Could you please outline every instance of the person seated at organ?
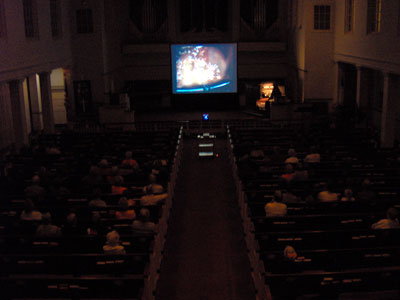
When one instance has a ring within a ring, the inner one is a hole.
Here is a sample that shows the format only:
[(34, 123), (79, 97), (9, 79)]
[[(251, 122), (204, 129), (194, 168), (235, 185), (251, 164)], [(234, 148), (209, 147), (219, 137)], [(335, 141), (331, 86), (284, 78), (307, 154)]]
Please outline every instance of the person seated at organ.
[(105, 201), (101, 199), (101, 190), (97, 188), (95, 190), (94, 188), (91, 199), (88, 204), (90, 208), (99, 208), (106, 207), (107, 205)]
[(330, 202), (337, 201), (339, 196), (340, 195), (331, 191), (331, 183), (324, 183), (321, 185), (322, 189), (320, 192), (319, 192), (317, 197), (319, 201), (324, 202)]
[(61, 236), (61, 228), (51, 223), (51, 213), (47, 213), (43, 215), (43, 217), (42, 224), (38, 226), (37, 230), (36, 231), (36, 237), (47, 238), (57, 237)]
[(119, 209), (115, 215), (117, 219), (134, 219), (136, 218), (136, 214), (134, 209), (129, 209), (129, 203), (127, 198), (125, 197), (121, 197), (118, 203), (119, 207)]
[(117, 231), (112, 231), (106, 234), (106, 243), (103, 247), (104, 254), (111, 255), (121, 255), (126, 254), (125, 248), (120, 243), (120, 236)]
[(112, 192), (110, 192), (114, 195), (122, 195), (127, 189), (128, 188), (123, 186), (124, 180), (125, 179), (121, 176), (116, 176), (114, 179), (114, 184), (112, 186)]
[(155, 231), (156, 229), (156, 224), (153, 222), (149, 221), (150, 217), (150, 212), (148, 209), (144, 208), (142, 208), (141, 210), (140, 208), (140, 213), (137, 219), (133, 221), (132, 226), (132, 230), (135, 231)]
[(400, 227), (399, 220), (398, 218), (399, 214), (397, 209), (393, 207), (392, 207), (388, 209), (386, 214), (386, 218), (382, 219), (371, 226), (372, 229), (399, 229)]
[(285, 216), (287, 213), (287, 205), (283, 203), (282, 202), (282, 193), (280, 190), (276, 190), (274, 194), (273, 199), (265, 205), (264, 209), (267, 217), (278, 216)]

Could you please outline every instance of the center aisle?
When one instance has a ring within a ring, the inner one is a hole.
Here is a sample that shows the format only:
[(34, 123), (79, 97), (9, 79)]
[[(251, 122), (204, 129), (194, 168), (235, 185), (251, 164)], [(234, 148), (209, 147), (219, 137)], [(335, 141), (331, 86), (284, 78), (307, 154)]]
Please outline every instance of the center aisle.
[(181, 170), (178, 176), (176, 188), (165, 247), (165, 254), (161, 268), (156, 297), (157, 300), (218, 299), (242, 300), (255, 299), (255, 295), (243, 232), (230, 164), (226, 147), (226, 141), (222, 139), (216, 139), (216, 150), (220, 158), (208, 159), (198, 159), (197, 154), (197, 140), (186, 138), (184, 142)]

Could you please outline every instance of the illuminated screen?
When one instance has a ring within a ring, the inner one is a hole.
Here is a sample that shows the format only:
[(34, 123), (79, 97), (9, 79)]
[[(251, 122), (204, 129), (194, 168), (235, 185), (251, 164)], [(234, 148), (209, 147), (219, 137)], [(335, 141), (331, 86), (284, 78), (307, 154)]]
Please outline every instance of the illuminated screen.
[(185, 44), (183, 45), (171, 45), (172, 71), (172, 86), (174, 94), (203, 93), (237, 93), (237, 74), (236, 57), (237, 48), (236, 44)]

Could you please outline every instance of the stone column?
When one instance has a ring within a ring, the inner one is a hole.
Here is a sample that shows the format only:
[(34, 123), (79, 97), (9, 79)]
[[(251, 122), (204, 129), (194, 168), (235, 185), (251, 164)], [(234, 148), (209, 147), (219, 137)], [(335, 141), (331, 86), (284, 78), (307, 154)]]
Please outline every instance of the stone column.
[(335, 80), (334, 84), (333, 101), (334, 105), (339, 105), (343, 103), (343, 98), (342, 79), (342, 71), (341, 66), (339, 62), (336, 62), (334, 66), (334, 75), (336, 79)]
[(10, 95), (12, 115), (14, 132), (14, 138), (17, 150), (21, 148), (24, 145), (28, 145), (29, 141), (28, 136), (28, 132), (25, 103), (23, 92), (23, 80), (16, 80), (9, 82)]
[(9, 85), (5, 83), (0, 83), (0, 149), (5, 148), (13, 144), (15, 140), (14, 133), (11, 104), (10, 93)]
[(53, 105), (51, 87), (50, 72), (44, 72), (39, 74), (40, 88), (41, 99), (42, 105), (42, 110), (43, 128), (45, 133), (55, 133), (54, 122), (54, 118)]
[(43, 128), (42, 109), (42, 105), (41, 100), (40, 91), (38, 88), (37, 76), (38, 75), (34, 74), (28, 77), (28, 90), (31, 108), (31, 115), (33, 128), (32, 129), (33, 132), (40, 132)]
[(65, 101), (66, 105), (67, 121), (69, 126), (72, 126), (76, 118), (75, 102), (74, 97), (74, 92), (73, 85), (71, 77), (71, 71), (68, 69), (64, 69), (64, 77), (66, 88), (66, 97)]
[(380, 146), (384, 148), (388, 148), (393, 147), (393, 144), (395, 136), (395, 118), (396, 110), (394, 109), (395, 105), (395, 97), (391, 94), (391, 90), (390, 81), (391, 77), (388, 72), (383, 72), (384, 77), (383, 86), (383, 101), (381, 119), (381, 127)]

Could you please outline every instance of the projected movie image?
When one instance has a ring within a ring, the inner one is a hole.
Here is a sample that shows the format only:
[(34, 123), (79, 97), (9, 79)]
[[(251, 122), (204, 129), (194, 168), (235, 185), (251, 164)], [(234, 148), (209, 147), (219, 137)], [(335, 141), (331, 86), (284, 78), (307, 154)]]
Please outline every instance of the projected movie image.
[(172, 61), (173, 93), (234, 93), (237, 91), (236, 78), (236, 44), (202, 44), (200, 45), (174, 45), (171, 47)]

